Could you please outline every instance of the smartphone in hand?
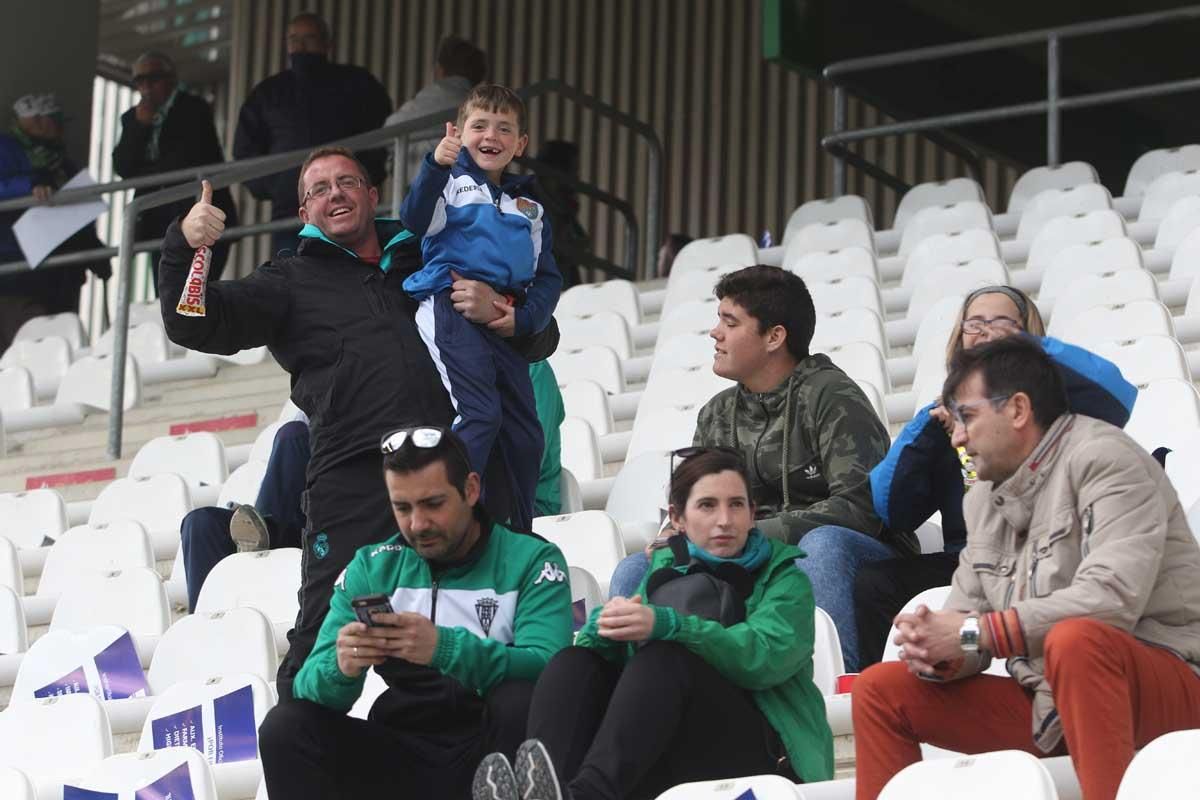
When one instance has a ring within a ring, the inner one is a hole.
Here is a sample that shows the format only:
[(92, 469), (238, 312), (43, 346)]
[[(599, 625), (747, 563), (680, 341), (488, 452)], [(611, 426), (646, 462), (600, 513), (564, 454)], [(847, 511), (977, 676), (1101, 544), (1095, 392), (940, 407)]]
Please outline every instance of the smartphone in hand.
[(371, 627), (379, 625), (373, 619), (374, 614), (387, 613), (392, 613), (393, 609), (389, 597), (384, 594), (374, 594), (356, 597), (352, 599), (352, 607), (358, 620)]

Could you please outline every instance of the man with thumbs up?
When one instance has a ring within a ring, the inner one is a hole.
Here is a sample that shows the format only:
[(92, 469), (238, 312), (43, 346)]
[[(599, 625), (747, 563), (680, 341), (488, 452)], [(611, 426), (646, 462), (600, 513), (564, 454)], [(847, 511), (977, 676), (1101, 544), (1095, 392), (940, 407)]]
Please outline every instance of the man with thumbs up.
[[(290, 697), (291, 680), (311, 648), (328, 607), (334, 581), (359, 547), (389, 538), (396, 530), (388, 496), (380, 479), (379, 440), (384, 433), (416, 424), (449, 425), (454, 409), (414, 324), (416, 305), (401, 286), (405, 278), (422, 267), (417, 238), (394, 220), (374, 219), (378, 195), (361, 163), (345, 148), (327, 147), (315, 149), (301, 167), (297, 190), (301, 231), (296, 252), (284, 251), (243, 279), (211, 282), (205, 289), (205, 316), (181, 316), (174, 305), (183, 290), (195, 248), (218, 242), (226, 224), (223, 212), (211, 204), (211, 188), (206, 185), (200, 201), (165, 233), (159, 287), (165, 329), (172, 340), (191, 349), (224, 355), (264, 344), (291, 377), (291, 400), (310, 417), (311, 455), (301, 505), (305, 513), (300, 609), (287, 657), (279, 670), (280, 697)], [(549, 357), (558, 341), (557, 328), (553, 324), (536, 335), (510, 339), (511, 347), (530, 363)], [(493, 480), (486, 508), (497, 520), (509, 519), (511, 501), (501, 480)], [(490, 478), (504, 467), (494, 459), (488, 465)]]

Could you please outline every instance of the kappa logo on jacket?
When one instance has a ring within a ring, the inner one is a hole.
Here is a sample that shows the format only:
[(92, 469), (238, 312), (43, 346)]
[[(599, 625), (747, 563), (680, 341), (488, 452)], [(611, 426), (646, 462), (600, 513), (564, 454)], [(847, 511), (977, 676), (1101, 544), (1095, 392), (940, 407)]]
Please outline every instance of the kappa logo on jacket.
[(551, 582), (563, 582), (567, 580), (567, 575), (562, 569), (552, 562), (546, 561), (540, 574), (534, 585), (540, 585), (544, 579)]

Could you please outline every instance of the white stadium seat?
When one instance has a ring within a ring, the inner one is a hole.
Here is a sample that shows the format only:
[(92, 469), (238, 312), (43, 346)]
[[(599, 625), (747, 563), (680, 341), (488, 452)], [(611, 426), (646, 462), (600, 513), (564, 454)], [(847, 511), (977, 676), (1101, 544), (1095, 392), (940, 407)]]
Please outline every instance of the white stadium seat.
[(1064, 288), (1062, 294), (1056, 301), (1047, 331), (1049, 335), (1055, 336), (1069, 325), (1071, 320), (1095, 306), (1110, 306), (1137, 301), (1158, 301), (1158, 283), (1151, 273), (1141, 270), (1125, 270), (1110, 273), (1085, 275), (1076, 278)]
[(568, 468), (560, 468), (560, 513), (573, 513), (584, 510), (580, 484)]
[[(1200, 500), (1200, 430), (1187, 433), (1183, 433), (1170, 443), (1171, 451), (1166, 457), (1165, 470), (1176, 491), (1181, 505), (1189, 514), (1189, 523), (1193, 522), (1192, 513)], [(1194, 534), (1200, 531), (1193, 523), (1192, 528)]]
[(1200, 226), (1200, 195), (1188, 195), (1178, 199), (1173, 203), (1163, 219), (1159, 222), (1154, 241), (1154, 248), (1172, 252), (1184, 237)]
[(744, 265), (720, 265), (694, 269), (676, 279), (671, 280), (663, 300), (664, 312), (684, 303), (706, 300), (714, 297), (714, 288), (723, 276), (743, 269)]
[(9, 539), (19, 548), (34, 548), (42, 546), (47, 540), (54, 540), (67, 529), (67, 512), (65, 504), (58, 492), (52, 489), (37, 489), (23, 492), (0, 494), (0, 535)]
[(736, 384), (732, 381), (715, 374), (710, 364), (695, 367), (679, 368), (665, 368), (655, 371), (643, 392), (638, 409), (639, 414), (648, 412), (658, 408), (677, 405), (682, 402), (703, 404), (720, 392)]
[(1129, 421), (1125, 427), (1126, 433), (1145, 449), (1151, 452), (1162, 445), (1169, 447), (1200, 427), (1200, 395), (1190, 381), (1173, 379), (1161, 379), (1150, 383), (1140, 390)]
[(656, 343), (656, 352), (667, 342), (678, 336), (702, 334), (706, 335), (716, 326), (718, 304), (714, 296), (703, 300), (696, 300), (680, 304), (665, 311), (659, 326), (659, 331)]
[(657, 800), (693, 800), (693, 798), (703, 798), (707, 800), (797, 800), (802, 797), (797, 788), (790, 780), (778, 775), (758, 775), (752, 776), (680, 784), (657, 796)]
[(1112, 199), (1107, 189), (1099, 183), (1088, 183), (1071, 187), (1046, 189), (1034, 196), (1021, 214), (1016, 239), (1023, 241), (1032, 241), (1040, 231), (1051, 219), (1083, 213), (1112, 207)]
[(1200, 314), (1200, 274), (1196, 277), (1192, 278), (1186, 302), (1184, 317), (1194, 317)]
[(744, 234), (733, 234), (719, 237), (694, 240), (681, 249), (672, 264), (668, 288), (681, 278), (691, 272), (720, 266), (739, 267), (750, 266), (758, 263), (758, 250), (753, 238)]
[(594, 381), (585, 379), (574, 381), (560, 388), (566, 416), (584, 419), (590, 424), (596, 436), (603, 436), (612, 432), (615, 425), (607, 394), (602, 386)]
[(856, 308), (825, 315), (818, 309), (814, 336), (809, 348), (814, 352), (820, 352), (844, 343), (863, 341), (871, 343), (886, 355), (888, 351), (884, 326), (879, 314), (867, 308)]
[(873, 221), (870, 206), (864, 198), (857, 195), (848, 194), (833, 198), (820, 198), (809, 201), (796, 208), (790, 215), (786, 225), (781, 243), (786, 245), (795, 233), (809, 224), (831, 222), (848, 218), (858, 219), (873, 227)]
[(595, 480), (603, 476), (603, 461), (597, 435), (591, 426), (585, 419), (569, 416), (560, 424), (561, 452), (561, 465), (570, 470), (577, 479), (583, 481)]
[(564, 319), (574, 317), (583, 317), (602, 311), (611, 311), (621, 315), (631, 327), (641, 323), (641, 308), (637, 290), (633, 283), (623, 280), (610, 280), (600, 283), (582, 284), (570, 288), (563, 292), (555, 309), (555, 314), (561, 323)]
[(904, 768), (891, 779), (878, 796), (878, 800), (922, 800), (935, 797), (971, 797), (975, 800), (1009, 800), (1014, 797), (1023, 800), (1057, 800), (1058, 794), (1049, 770), (1034, 755), (1020, 751), (1008, 750), (955, 758), (941, 758), (921, 761)]
[(891, 386), (886, 361), (877, 347), (869, 342), (858, 341), (837, 345), (821, 351), (850, 377), (858, 381), (864, 381), (872, 385), (882, 394), (890, 393)]
[(7, 366), (0, 369), (0, 412), (22, 411), (34, 407), (36, 400), (34, 380), (30, 370), (22, 366)]
[(817, 252), (827, 252), (854, 246), (862, 247), (870, 252), (875, 254), (874, 234), (868, 224), (860, 219), (850, 219), (813, 223), (802, 228), (795, 232), (785, 249), (784, 258), (788, 263), (794, 263), (805, 254)]
[[(112, 359), (109, 355), (83, 357), (74, 362), (61, 379), (55, 398), (55, 405), (71, 403), (108, 412), (111, 403)], [(126, 362), (123, 404), (125, 410), (135, 407), (140, 403), (141, 385), (137, 363), (132, 356), (127, 356)]]
[(250, 606), (262, 612), (275, 626), (278, 640), (286, 641), (285, 635), (296, 619), (299, 608), (297, 596), (300, 586), (302, 551), (298, 548), (276, 548), (271, 550), (230, 554), (217, 563), (203, 583), (195, 608), (195, 613), (206, 613)]
[(976, 289), (996, 285), (1008, 285), (1009, 273), (1002, 261), (989, 257), (981, 257), (966, 262), (950, 263), (926, 269), (923, 278), (914, 285), (906, 314), (907, 319), (922, 319), (931, 308), (945, 296), (966, 296)]
[(815, 308), (824, 314), (831, 314), (854, 308), (868, 308), (883, 316), (883, 303), (877, 285), (872, 279), (862, 276), (850, 276), (823, 281), (812, 281), (807, 283), (807, 287), (812, 297)]
[(1033, 197), (1047, 189), (1060, 189), (1087, 184), (1099, 183), (1098, 174), (1092, 165), (1081, 161), (1074, 161), (1054, 166), (1041, 166), (1028, 170), (1017, 179), (1010, 193), (1007, 210), (1011, 214), (1020, 214)]
[(21, 600), (18, 595), (11, 587), (0, 585), (0, 655), (9, 655), (23, 653), (28, 649), (28, 633)]
[(934, 234), (923, 239), (907, 257), (901, 279), (901, 286), (911, 288), (918, 284), (925, 275), (926, 271), (950, 263), (964, 263), (979, 258), (1002, 260), (999, 242), (994, 232), (983, 227), (965, 230)]
[(28, 776), (22, 771), (12, 767), (0, 767), (0, 796), (10, 800), (37, 800), (36, 789)]
[(1156, 149), (1143, 154), (1133, 163), (1127, 176), (1123, 196), (1128, 197), (1142, 197), (1153, 180), (1164, 173), (1200, 168), (1200, 145), (1185, 145), (1180, 147)]
[(1102, 241), (1106, 239), (1126, 237), (1125, 219), (1116, 211), (1109, 209), (1102, 209), (1086, 213), (1052, 219), (1045, 224), (1030, 244), (1026, 266), (1028, 270), (1042, 271), (1053, 261), (1060, 251), (1072, 245)]
[(1124, 270), (1143, 270), (1143, 259), (1141, 249), (1137, 242), (1129, 238), (1122, 237), (1087, 243), (1072, 245), (1062, 249), (1044, 270), (1038, 295), (1039, 305), (1050, 306), (1072, 281), (1085, 275), (1112, 273)]
[(832, 618), (821, 607), (815, 607), (815, 629), (813, 663), (814, 669), (813, 682), (822, 695), (828, 696), (836, 693), (837, 677), (845, 672), (844, 661), (839, 636)]
[(1154, 300), (1135, 300), (1128, 303), (1106, 306), (1094, 306), (1068, 319), (1060, 326), (1052, 326), (1055, 336), (1071, 343), (1086, 347), (1095, 342), (1116, 339), (1130, 339), (1148, 335), (1161, 335), (1174, 336), (1172, 318), (1165, 306)]
[(931, 235), (973, 229), (992, 229), (992, 221), (990, 212), (984, 202), (976, 200), (927, 207), (913, 214), (904, 227), (898, 252), (900, 256), (906, 256), (925, 238)]
[(62, 378), (70, 367), (72, 355), (71, 347), (65, 338), (58, 336), (47, 336), (40, 339), (26, 339), (14, 341), (0, 359), (0, 367), (20, 366), (29, 370), (33, 378), (35, 393), (38, 398), (48, 398), (53, 397)]
[(1191, 380), (1186, 357), (1180, 343), (1172, 337), (1161, 335), (1151, 335), (1130, 339), (1095, 342), (1089, 349), (1097, 355), (1107, 359), (1116, 365), (1125, 379), (1136, 386), (1142, 386), (1159, 379), (1168, 378)]
[(177, 436), (165, 436), (152, 439), (140, 448), (129, 467), (129, 478), (148, 477), (163, 474), (179, 474), (187, 483), (190, 491), (194, 496), (201, 487), (219, 488), (228, 476), (228, 472), (223, 442), (214, 433), (198, 432)]
[(1192, 231), (1181, 239), (1173, 252), (1169, 275), (1169, 279), (1191, 278), (1200, 273), (1200, 228)]
[(256, 435), (247, 461), (256, 461), (265, 465), (268, 461), (274, 445), (274, 440), (279, 430), (292, 419), (283, 419), (281, 414), (281, 419), (267, 425)]
[(965, 202), (984, 202), (985, 198), (982, 188), (977, 182), (969, 178), (957, 178), (944, 181), (923, 183), (913, 187), (901, 198), (895, 213), (892, 228), (898, 232), (904, 230), (913, 216), (925, 208)]
[(88, 575), (137, 568), (155, 569), (155, 561), (152, 546), (145, 528), (138, 522), (131, 520), (120, 520), (107, 523), (75, 526), (63, 533), (47, 552), (37, 589), (38, 597), (57, 597)]
[(11, 767), (22, 770), (39, 791), (38, 797), (51, 797), (50, 791), (61, 791), (61, 783), (80, 777), (113, 753), (112, 736), (108, 718), (102, 704), (89, 694), (83, 693), (47, 698), (31, 702), (10, 704), (0, 715), (0, 766)]
[(862, 246), (849, 246), (837, 250), (794, 254), (790, 262), (785, 252), (783, 267), (807, 281), (820, 281), (853, 276), (863, 276), (878, 284), (879, 277), (874, 254)]
[(1138, 222), (1160, 223), (1165, 219), (1175, 202), (1187, 196), (1200, 194), (1200, 171), (1192, 169), (1184, 171), (1172, 171), (1164, 173), (1155, 178), (1146, 188), (1138, 215)]
[(125, 753), (111, 756), (92, 769), (74, 785), (93, 792), (110, 793), (122, 798), (144, 795), (165, 798), (185, 797), (195, 800), (219, 800), (211, 769), (201, 752), (191, 747), (180, 746), (139, 753)]
[(912, 350), (912, 354), (918, 365), (927, 359), (933, 359), (944, 364), (946, 357), (946, 348), (951, 334), (959, 320), (959, 314), (964, 300), (963, 296), (950, 296), (942, 298), (927, 311), (918, 329)]
[(650, 372), (651, 377), (656, 371), (670, 367), (712, 366), (715, 353), (714, 342), (707, 330), (701, 333), (681, 334), (672, 336), (659, 344), (655, 350)]
[(665, 406), (639, 413), (635, 420), (626, 459), (630, 459), (643, 452), (653, 450), (674, 450), (691, 445), (695, 431), (697, 415), (704, 404), (682, 401), (677, 405)]
[(550, 357), (549, 361), (560, 387), (582, 379), (593, 380), (600, 384), (609, 394), (621, 394), (625, 392), (625, 381), (620, 359), (612, 349), (605, 346), (590, 346), (577, 350), (558, 350)]
[(0, 587), (10, 588), (19, 596), (24, 595), (24, 583), (23, 570), (17, 548), (12, 542), (3, 536), (0, 536)]
[(603, 345), (611, 347), (622, 360), (632, 357), (634, 348), (628, 323), (624, 317), (613, 311), (597, 311), (585, 317), (559, 317), (560, 335), (559, 347), (566, 349), (579, 349), (593, 345)]
[(165, 587), (161, 578), (153, 568), (133, 567), (111, 572), (97, 572), (81, 574), (59, 596), (50, 625), (50, 631), (83, 631), (100, 626), (120, 626), (136, 637), (149, 637), (162, 635), (170, 625), (171, 614)]
[(1126, 770), (1118, 790), (1116, 800), (1144, 800), (1158, 798), (1179, 798), (1200, 796), (1200, 772), (1196, 768), (1196, 763), (1200, 756), (1200, 730), (1184, 730), (1165, 734), (1152, 741), (1138, 752)]
[(184, 479), (174, 474), (161, 474), (150, 477), (117, 479), (105, 486), (93, 502), (88, 519), (88, 525), (131, 519), (140, 522), (150, 535), (157, 559), (172, 558), (178, 547), (180, 525), (184, 516), (191, 510), (190, 494)]
[(671, 464), (670, 452), (649, 450), (626, 459), (614, 481), (605, 506), (605, 512), (619, 525), (626, 552), (631, 553), (641, 550), (655, 538), (660, 528), (662, 518), (668, 505), (667, 497)]
[(617, 525), (605, 512), (592, 510), (554, 517), (538, 517), (533, 520), (533, 531), (559, 547), (569, 566), (576, 566), (585, 569), (595, 577), (600, 586), (602, 595), (607, 597), (609, 580), (618, 563), (625, 557), (625, 551)]
[(243, 607), (210, 613), (196, 613), (183, 617), (173, 624), (161, 638), (155, 651), (147, 676), (153, 695), (157, 695), (176, 683), (190, 679), (205, 680), (214, 676), (247, 673), (253, 674), (269, 682), (275, 680), (278, 663), (277, 650), (273, 628), (267, 617), (255, 608)]
[(251, 459), (233, 471), (222, 485), (217, 501), (217, 506), (223, 508), (230, 508), (242, 504), (253, 504), (257, 501), (257, 497), (268, 466), (264, 462)]
[[(140, 652), (130, 655), (131, 634), (122, 627), (111, 625), (98, 625), (79, 630), (52, 630), (33, 641), (20, 663), (11, 694), (11, 706), (38, 702), (37, 693), (54, 694), (89, 693), (98, 698), (119, 697), (140, 697), (146, 694)], [(96, 663), (97, 657), (105, 663), (103, 675)]]
[[(168, 339), (160, 319), (157, 323), (149, 322), (138, 325), (131, 325), (128, 331), (127, 352), (137, 360), (140, 367), (167, 361), (170, 356)], [(115, 328), (110, 328), (97, 342), (92, 349), (92, 355), (112, 355), (115, 332)]]
[(857, 385), (864, 394), (879, 418), (884, 425), (888, 425), (889, 421), (886, 405), (883, 392), (873, 383), (863, 380), (856, 380)]
[(72, 348), (72, 352), (76, 353), (85, 346), (86, 337), (81, 319), (77, 314), (70, 312), (32, 318), (23, 323), (14, 336), (14, 340), (25, 339), (40, 339), (50, 336), (59, 336), (65, 339)]
[(569, 580), (571, 588), (572, 602), (573, 607), (582, 601), (583, 606), (583, 620), (587, 619), (595, 608), (603, 606), (606, 595), (596, 578), (588, 570), (578, 566), (569, 565)]

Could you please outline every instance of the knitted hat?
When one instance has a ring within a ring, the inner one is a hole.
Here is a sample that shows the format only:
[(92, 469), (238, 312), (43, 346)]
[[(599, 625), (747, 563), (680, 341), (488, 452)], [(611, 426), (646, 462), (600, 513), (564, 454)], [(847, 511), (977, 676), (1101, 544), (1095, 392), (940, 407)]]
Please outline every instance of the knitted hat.
[(21, 97), (13, 105), (14, 111), (18, 117), (27, 118), (37, 116), (61, 114), (62, 110), (54, 93), (30, 94)]

